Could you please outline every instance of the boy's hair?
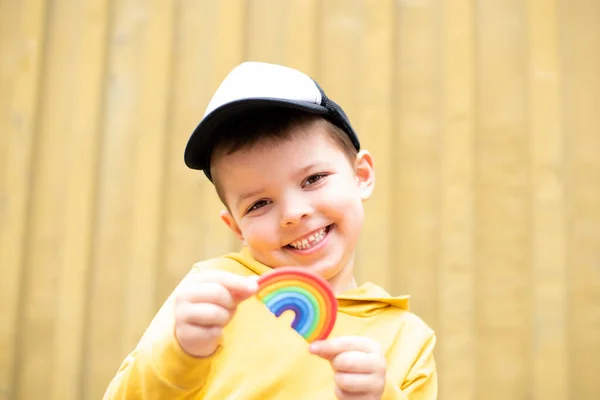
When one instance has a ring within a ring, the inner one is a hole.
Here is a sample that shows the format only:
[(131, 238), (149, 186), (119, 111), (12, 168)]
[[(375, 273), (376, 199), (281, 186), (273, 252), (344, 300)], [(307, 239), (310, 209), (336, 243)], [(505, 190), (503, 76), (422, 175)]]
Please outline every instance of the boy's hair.
[[(328, 136), (344, 154), (350, 163), (354, 165), (358, 151), (346, 132), (321, 116), (292, 109), (267, 109), (239, 117), (231, 121), (221, 128), (217, 139), (213, 145), (210, 158), (210, 168), (212, 169), (215, 156), (228, 155), (255, 146), (259, 146), (271, 142), (289, 140), (295, 135), (309, 135), (313, 132), (311, 128), (317, 125), (323, 126)], [(215, 188), (221, 202), (228, 208), (222, 188), (217, 179), (214, 179)], [(300, 127), (306, 127), (306, 130), (296, 128)]]

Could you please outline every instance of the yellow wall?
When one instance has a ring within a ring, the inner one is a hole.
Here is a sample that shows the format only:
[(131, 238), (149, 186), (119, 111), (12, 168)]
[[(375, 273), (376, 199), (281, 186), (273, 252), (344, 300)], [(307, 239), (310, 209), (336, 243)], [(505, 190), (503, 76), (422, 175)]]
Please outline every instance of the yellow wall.
[(378, 177), (375, 197), (367, 203), (367, 221), (358, 259), (359, 281), (374, 280), (396, 294), (411, 293), (413, 310), (437, 330), (441, 399), (600, 399), (600, 2), (596, 0), (321, 0), (151, 0), (0, 0), (0, 399), (98, 399), (126, 353), (133, 347), (159, 305), (193, 262), (237, 248), (238, 244), (218, 218), (219, 202), (202, 174), (186, 169), (181, 156), (189, 133), (200, 119), (211, 93), (229, 70), (244, 59), (288, 64), (312, 75), (349, 114), (364, 143), (375, 156)]

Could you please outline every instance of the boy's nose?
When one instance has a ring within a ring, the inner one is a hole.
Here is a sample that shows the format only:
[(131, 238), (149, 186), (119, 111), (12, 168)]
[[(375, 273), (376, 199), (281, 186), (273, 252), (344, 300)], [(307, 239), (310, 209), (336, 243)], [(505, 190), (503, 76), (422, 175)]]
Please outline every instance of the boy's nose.
[(299, 223), (303, 219), (309, 217), (312, 213), (312, 209), (307, 205), (303, 205), (298, 204), (294, 205), (288, 205), (284, 211), (281, 222), (282, 227), (288, 227), (293, 226)]

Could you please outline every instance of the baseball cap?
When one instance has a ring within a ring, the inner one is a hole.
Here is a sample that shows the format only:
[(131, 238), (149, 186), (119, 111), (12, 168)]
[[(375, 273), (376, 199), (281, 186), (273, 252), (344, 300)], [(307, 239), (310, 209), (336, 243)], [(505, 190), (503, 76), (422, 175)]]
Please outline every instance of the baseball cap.
[(302, 72), (289, 67), (261, 62), (244, 62), (233, 69), (226, 77), (215, 92), (208, 105), (202, 119), (191, 135), (185, 148), (184, 157), (185, 164), (191, 169), (202, 170), (211, 181), (210, 168), (210, 156), (222, 126), (227, 122), (235, 118), (249, 113), (280, 108), (295, 109), (322, 116), (340, 128), (348, 135), (356, 149), (360, 151), (360, 142), (347, 116), (340, 106), (328, 98), (318, 83)]

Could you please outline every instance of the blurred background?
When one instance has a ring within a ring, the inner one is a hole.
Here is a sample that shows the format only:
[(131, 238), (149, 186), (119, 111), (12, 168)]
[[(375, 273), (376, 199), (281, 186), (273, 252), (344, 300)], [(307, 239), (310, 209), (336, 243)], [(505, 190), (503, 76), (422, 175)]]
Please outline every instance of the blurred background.
[(217, 86), (232, 68), (246, 59), (284, 64), (310, 74), (346, 111), (376, 162), (377, 183), (374, 197), (366, 204), (367, 219), (357, 263), (359, 282), (374, 281), (395, 295), (412, 294), (411, 308), (438, 333), (437, 359), (440, 377), (440, 399), (600, 399), (600, 0), (0, 0), (0, 399), (99, 399), (126, 354), (131, 351), (160, 305), (194, 262), (240, 248), (219, 218), (220, 202), (202, 173), (185, 168), (182, 149)]

